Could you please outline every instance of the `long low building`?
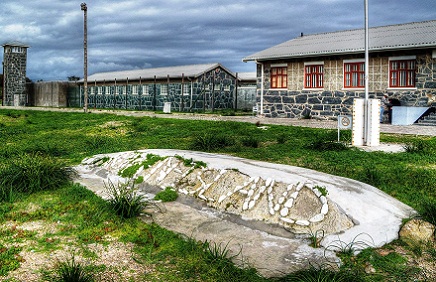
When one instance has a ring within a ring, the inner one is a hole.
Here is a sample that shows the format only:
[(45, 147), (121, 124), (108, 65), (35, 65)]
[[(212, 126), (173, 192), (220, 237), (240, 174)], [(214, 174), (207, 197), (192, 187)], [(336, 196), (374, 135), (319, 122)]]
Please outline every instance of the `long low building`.
[[(234, 73), (218, 63), (204, 64), (144, 69), (110, 72), (105, 72), (92, 74), (87, 78), (88, 108), (104, 108), (146, 110), (163, 110), (165, 105), (170, 105), (172, 110), (181, 111), (200, 111), (222, 109), (252, 109), (256, 99), (255, 95), (256, 81), (255, 73)], [(78, 82), (76, 89), (68, 92), (68, 106), (75, 107), (80, 107), (84, 105), (84, 79)]]
[[(339, 115), (351, 113), (354, 99), (365, 97), (365, 62), (364, 53), (365, 33), (364, 29), (358, 29), (308, 35), (302, 34), (298, 37), (248, 56), (242, 60), (257, 62), (257, 74), (258, 84), (257, 88), (258, 100), (261, 106), (260, 112), (269, 117), (281, 117), (296, 118), (306, 116), (329, 119)], [(369, 28), (369, 61), (368, 86), (370, 98), (381, 98), (385, 94), (399, 102), (402, 106), (417, 107), (429, 107), (436, 104), (436, 20)]]

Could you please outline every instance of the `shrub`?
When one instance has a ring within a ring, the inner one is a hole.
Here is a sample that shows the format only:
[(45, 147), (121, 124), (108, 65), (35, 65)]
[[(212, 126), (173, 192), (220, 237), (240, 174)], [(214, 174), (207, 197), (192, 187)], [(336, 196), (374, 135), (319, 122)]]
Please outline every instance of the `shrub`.
[(42, 190), (55, 189), (70, 182), (76, 173), (72, 168), (65, 167), (65, 165), (57, 159), (38, 153), (32, 153), (30, 154), (21, 154), (10, 160), (2, 166), (0, 168), (0, 186), (4, 189), (12, 188), (19, 192), (33, 192)]
[(175, 190), (170, 187), (166, 187), (165, 190), (158, 192), (154, 198), (156, 200), (160, 200), (163, 202), (169, 202), (174, 201), (178, 198), (178, 194)]
[(144, 200), (144, 196), (139, 194), (137, 189), (134, 187), (134, 183), (130, 182), (124, 183), (120, 183), (116, 186), (109, 180), (108, 185), (104, 184), (105, 185), (105, 189), (110, 198), (109, 202), (111, 206), (116, 213), (123, 218), (131, 218), (139, 215), (143, 209), (146, 205)]

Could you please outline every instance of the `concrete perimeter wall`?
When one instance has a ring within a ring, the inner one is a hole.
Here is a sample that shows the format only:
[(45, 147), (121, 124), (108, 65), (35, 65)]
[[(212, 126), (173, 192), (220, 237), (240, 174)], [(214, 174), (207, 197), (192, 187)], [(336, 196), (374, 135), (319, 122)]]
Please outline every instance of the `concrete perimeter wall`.
[(74, 84), (69, 82), (36, 82), (33, 86), (33, 90), (30, 94), (30, 101), (29, 101), (32, 106), (57, 107), (67, 107), (67, 95), (68, 87)]

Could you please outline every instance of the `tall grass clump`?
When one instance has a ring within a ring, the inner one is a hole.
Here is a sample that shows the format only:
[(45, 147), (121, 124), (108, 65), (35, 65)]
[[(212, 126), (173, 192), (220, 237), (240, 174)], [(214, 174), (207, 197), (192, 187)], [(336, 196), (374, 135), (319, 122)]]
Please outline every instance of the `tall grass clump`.
[(73, 256), (73, 258), (66, 261), (61, 261), (56, 264), (55, 269), (52, 273), (48, 273), (44, 275), (44, 280), (52, 282), (92, 282), (96, 281), (93, 276), (91, 272), (83, 265), (76, 261)]
[(436, 225), (436, 200), (434, 199), (425, 199), (427, 200), (423, 200), (421, 205), (420, 212), (421, 217), (426, 221), (431, 223), (434, 225)]
[(7, 161), (2, 165), (0, 167), (0, 187), (5, 191), (11, 188), (18, 192), (30, 193), (43, 190), (55, 189), (67, 184), (72, 180), (76, 173), (73, 169), (65, 166), (62, 162), (55, 158), (39, 153), (31, 153), (27, 154), (23, 153)]
[(327, 265), (319, 266), (310, 265), (308, 269), (298, 271), (277, 279), (273, 281), (282, 282), (320, 282), (348, 282), (352, 281), (355, 282), (366, 281), (362, 274), (352, 271), (348, 269), (342, 269), (336, 270), (332, 267)]
[(223, 133), (212, 132), (202, 132), (195, 135), (191, 143), (190, 148), (194, 150), (205, 151), (213, 151), (226, 148), (227, 147), (236, 145), (235, 139), (232, 137)]
[(105, 184), (106, 193), (110, 196), (109, 202), (111, 206), (116, 213), (123, 218), (132, 218), (138, 216), (146, 205), (144, 200), (144, 196), (138, 193), (138, 189), (134, 187), (134, 182), (120, 183), (116, 185), (109, 181), (107, 185)]

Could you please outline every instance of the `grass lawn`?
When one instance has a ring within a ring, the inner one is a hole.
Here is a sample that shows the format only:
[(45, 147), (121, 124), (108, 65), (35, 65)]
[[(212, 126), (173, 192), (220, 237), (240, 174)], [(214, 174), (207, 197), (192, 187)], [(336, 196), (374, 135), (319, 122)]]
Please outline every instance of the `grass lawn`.
[[(60, 165), (64, 167), (78, 164), (83, 159), (94, 154), (157, 148), (188, 149), (221, 153), (258, 160), (299, 166), (359, 180), (375, 186), (421, 212), (425, 213), (436, 202), (436, 139), (432, 137), (399, 136), (382, 134), (381, 141), (406, 144), (406, 152), (400, 153), (365, 152), (336, 143), (337, 130), (331, 130), (269, 125), (265, 130), (253, 124), (223, 121), (194, 121), (160, 118), (121, 116), (117, 115), (6, 110), (0, 110), (0, 176), (4, 176), (18, 166), (35, 168), (50, 163), (50, 168)], [(181, 237), (158, 226), (145, 224), (138, 219), (123, 219), (117, 216), (105, 202), (82, 187), (58, 181), (53, 177), (43, 182), (34, 181), (42, 171), (28, 168), (19, 179), (36, 189), (10, 194), (4, 186), (0, 198), (0, 278), (21, 265), (19, 252), (31, 250), (43, 253), (69, 246), (92, 258), (96, 253), (86, 253), (88, 244), (108, 244), (108, 237), (133, 245), (135, 261), (154, 269), (133, 281), (312, 281), (288, 276), (277, 279), (268, 279), (261, 277), (252, 269), (239, 269), (223, 256), (224, 250), (217, 252), (212, 246)], [(388, 262), (381, 263), (387, 257), (377, 256), (377, 250), (369, 250), (356, 257), (350, 254), (344, 258), (343, 278), (350, 275), (359, 281), (408, 281), (418, 270), (405, 264), (406, 258), (399, 255)], [(58, 226), (51, 232), (21, 231), (13, 226), (36, 221), (43, 221)], [(421, 253), (411, 249), (412, 255), (427, 256), (436, 260), (434, 246), (421, 248)], [(108, 270), (104, 264), (92, 265), (96, 276)], [(374, 274), (365, 274), (364, 266), (370, 261), (376, 270)], [(324, 269), (327, 278), (338, 274)], [(351, 132), (344, 132), (342, 136), (351, 140)], [(395, 242), (390, 248), (403, 246), (401, 242)], [(333, 278), (324, 281), (350, 281)], [(434, 213), (429, 213), (430, 218), (436, 218)], [(301, 275), (308, 277), (309, 270)], [(25, 177), (30, 174), (36, 177)]]

